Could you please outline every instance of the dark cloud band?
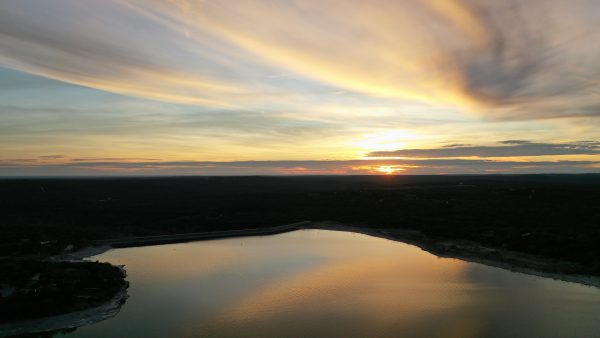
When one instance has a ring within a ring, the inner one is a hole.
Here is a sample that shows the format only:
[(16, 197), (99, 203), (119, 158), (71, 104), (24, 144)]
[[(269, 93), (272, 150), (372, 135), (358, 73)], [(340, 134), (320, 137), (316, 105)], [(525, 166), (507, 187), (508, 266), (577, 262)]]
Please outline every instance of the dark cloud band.
[(423, 149), (406, 149), (391, 151), (381, 151), (368, 153), (369, 157), (396, 157), (419, 158), (438, 158), (461, 157), (507, 157), (530, 156), (563, 155), (595, 155), (600, 154), (600, 142), (590, 141), (584, 142), (562, 143), (539, 143), (517, 140), (508, 140), (500, 143), (504, 145), (496, 146), (451, 145), (439, 148)]
[(247, 161), (225, 162), (189, 161), (142, 161), (131, 159), (126, 159), (107, 161), (103, 159), (77, 159), (52, 164), (40, 159), (20, 159), (0, 161), (0, 176), (104, 176), (155, 175), (171, 176), (178, 175), (284, 175), (371, 174), (382, 174), (389, 172), (408, 174), (464, 174), (517, 173), (596, 173), (600, 171), (599, 167), (600, 161), (534, 161), (524, 162), (456, 159), (371, 160), (325, 161)]

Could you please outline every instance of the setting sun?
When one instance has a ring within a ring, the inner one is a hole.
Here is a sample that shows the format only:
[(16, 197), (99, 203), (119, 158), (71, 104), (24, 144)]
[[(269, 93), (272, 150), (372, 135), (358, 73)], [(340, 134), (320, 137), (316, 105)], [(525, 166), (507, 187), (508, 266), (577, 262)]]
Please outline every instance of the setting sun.
[(377, 172), (382, 173), (386, 175), (391, 175), (396, 174), (402, 171), (404, 171), (404, 168), (397, 166), (385, 165), (383, 165), (375, 168)]

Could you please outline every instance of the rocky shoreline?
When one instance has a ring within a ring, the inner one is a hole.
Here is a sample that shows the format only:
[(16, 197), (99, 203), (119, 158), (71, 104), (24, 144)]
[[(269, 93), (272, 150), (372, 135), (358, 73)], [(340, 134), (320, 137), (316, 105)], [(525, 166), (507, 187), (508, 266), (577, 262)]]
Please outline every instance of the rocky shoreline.
[(600, 287), (600, 277), (585, 273), (585, 268), (576, 263), (523, 253), (502, 248), (489, 247), (473, 241), (459, 240), (453, 240), (429, 237), (418, 231), (410, 230), (386, 228), (367, 228), (356, 226), (350, 226), (334, 222), (317, 222), (306, 228), (329, 230), (355, 232), (410, 244), (418, 247), (437, 256), (447, 258), (454, 258), (504, 269), (515, 272), (596, 287)]

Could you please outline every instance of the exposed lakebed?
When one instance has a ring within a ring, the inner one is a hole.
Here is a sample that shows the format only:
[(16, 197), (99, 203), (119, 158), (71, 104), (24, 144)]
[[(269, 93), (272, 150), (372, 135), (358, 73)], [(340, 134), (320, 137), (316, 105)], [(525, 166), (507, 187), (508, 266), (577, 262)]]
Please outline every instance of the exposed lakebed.
[(92, 325), (81, 327), (65, 336), (72, 337), (396, 337), (400, 336), (415, 337), (595, 337), (600, 335), (600, 289), (571, 283), (517, 273), (451, 258), (440, 258), (411, 245), (355, 233), (312, 229), (261, 237), (244, 237), (176, 244), (110, 250), (91, 259), (125, 266), (130, 284), (128, 300), (117, 316)]

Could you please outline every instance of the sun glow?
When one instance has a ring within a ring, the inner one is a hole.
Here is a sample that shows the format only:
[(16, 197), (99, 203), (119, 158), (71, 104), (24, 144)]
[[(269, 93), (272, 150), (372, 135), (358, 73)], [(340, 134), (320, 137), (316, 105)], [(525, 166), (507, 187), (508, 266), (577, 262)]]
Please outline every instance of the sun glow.
[(403, 148), (407, 145), (406, 141), (416, 139), (416, 135), (410, 131), (404, 130), (393, 130), (389, 131), (385, 131), (366, 135), (360, 141), (356, 142), (356, 145), (365, 150), (372, 151), (382, 151), (392, 149), (394, 150)]
[(388, 165), (382, 165), (380, 166), (375, 168), (376, 171), (380, 173), (382, 173), (386, 175), (391, 175), (396, 174), (403, 171), (405, 169), (403, 168), (398, 166)]

